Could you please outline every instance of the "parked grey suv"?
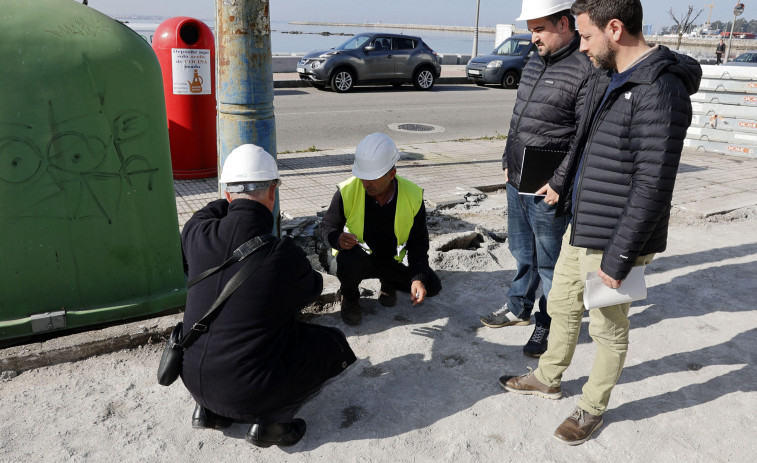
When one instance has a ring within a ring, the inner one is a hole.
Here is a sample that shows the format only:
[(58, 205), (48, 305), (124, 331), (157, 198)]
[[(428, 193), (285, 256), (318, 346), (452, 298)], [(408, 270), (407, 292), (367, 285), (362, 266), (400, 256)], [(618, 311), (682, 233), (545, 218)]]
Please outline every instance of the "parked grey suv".
[(301, 79), (318, 88), (329, 86), (335, 91), (341, 93), (350, 91), (354, 85), (369, 84), (391, 84), (397, 87), (411, 81), (417, 90), (430, 90), (441, 73), (440, 58), (420, 37), (385, 33), (363, 33), (355, 36), (333, 49), (308, 53), (297, 63), (297, 70)]
[(491, 84), (497, 84), (504, 88), (514, 88), (518, 85), (523, 67), (536, 50), (536, 46), (531, 43), (531, 34), (519, 34), (511, 37), (502, 42), (491, 54), (473, 57), (466, 66), (466, 76), (478, 85)]

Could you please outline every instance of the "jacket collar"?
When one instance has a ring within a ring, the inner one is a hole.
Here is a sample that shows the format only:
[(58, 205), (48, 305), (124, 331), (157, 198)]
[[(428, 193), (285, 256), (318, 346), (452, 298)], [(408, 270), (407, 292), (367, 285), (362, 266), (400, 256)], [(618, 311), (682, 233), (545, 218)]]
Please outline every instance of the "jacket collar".
[(551, 54), (546, 57), (539, 57), (545, 65), (550, 65), (554, 64), (571, 55), (579, 48), (580, 42), (580, 37), (578, 32), (574, 32), (574, 36), (568, 44), (554, 53)]
[(271, 233), (274, 223), (274, 218), (272, 213), (266, 206), (259, 202), (251, 199), (237, 198), (232, 201), (229, 205), (228, 213), (227, 217), (235, 217), (242, 222), (250, 222), (249, 226), (257, 234)]
[(667, 47), (660, 45), (658, 49), (641, 61), (636, 69), (627, 81), (642, 84), (650, 84), (655, 81), (660, 74), (666, 70), (677, 76), (686, 87), (690, 95), (697, 92), (699, 86), (702, 74), (701, 66), (691, 57), (681, 54), (673, 52)]

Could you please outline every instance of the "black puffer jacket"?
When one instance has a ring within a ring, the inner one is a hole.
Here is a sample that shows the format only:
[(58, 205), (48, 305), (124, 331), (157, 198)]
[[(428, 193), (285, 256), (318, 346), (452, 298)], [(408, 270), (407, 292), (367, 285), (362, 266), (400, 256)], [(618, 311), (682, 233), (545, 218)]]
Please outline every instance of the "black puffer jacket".
[[(571, 212), (571, 188), (577, 188), (570, 243), (575, 246), (604, 251), (601, 269), (614, 279), (625, 279), (638, 256), (665, 251), (672, 195), (685, 135), (692, 118), (690, 95), (698, 90), (702, 70), (695, 60), (661, 46), (640, 63), (626, 83), (613, 90), (599, 109), (611, 77), (606, 71), (593, 73), (580, 117), (579, 131), (566, 164), (566, 180), (558, 205), (558, 213), (567, 214)], [(584, 157), (580, 182), (576, 187), (573, 183), (582, 152)]]
[[(344, 340), (326, 333), (318, 339), (303, 333), (303, 325), (294, 318), (306, 304), (322, 291), (322, 277), (311, 266), (304, 252), (290, 239), (286, 237), (257, 251), (268, 255), (268, 259), (226, 301), (209, 327), (184, 354), (182, 378), (187, 388), (198, 403), (221, 415), (242, 420), (251, 420), (265, 415), (342, 371), (344, 365), (354, 362), (354, 355)], [(261, 203), (247, 199), (236, 199), (230, 203), (221, 198), (209, 204), (194, 214), (183, 228), (182, 241), (191, 279), (203, 271), (221, 264), (238, 246), (255, 236), (271, 232), (274, 222), (272, 213)], [(204, 314), (215, 300), (223, 287), (247, 260), (243, 260), (203, 280), (189, 289), (184, 320), (185, 334)]]
[[(580, 103), (583, 93), (582, 88), (592, 69), (592, 65), (586, 55), (579, 52), (580, 37), (576, 34), (569, 44), (545, 59), (535, 54), (523, 69), (502, 162), (502, 169), (508, 168), (508, 180), (514, 187), (519, 188), (525, 146), (532, 146), (559, 151), (567, 152), (576, 129), (575, 109)], [(549, 182), (552, 189), (559, 192), (564, 179), (556, 175)]]

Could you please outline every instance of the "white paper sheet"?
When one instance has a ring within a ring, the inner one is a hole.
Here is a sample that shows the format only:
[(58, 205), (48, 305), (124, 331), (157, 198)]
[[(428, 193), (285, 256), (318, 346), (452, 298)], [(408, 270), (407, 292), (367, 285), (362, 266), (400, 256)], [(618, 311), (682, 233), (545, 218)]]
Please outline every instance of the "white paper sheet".
[(603, 307), (645, 299), (647, 296), (647, 290), (644, 277), (645, 266), (635, 266), (631, 271), (625, 280), (622, 281), (621, 288), (615, 289), (607, 287), (599, 276), (597, 272), (589, 272), (585, 283), (584, 296), (584, 305), (586, 309), (591, 309)]

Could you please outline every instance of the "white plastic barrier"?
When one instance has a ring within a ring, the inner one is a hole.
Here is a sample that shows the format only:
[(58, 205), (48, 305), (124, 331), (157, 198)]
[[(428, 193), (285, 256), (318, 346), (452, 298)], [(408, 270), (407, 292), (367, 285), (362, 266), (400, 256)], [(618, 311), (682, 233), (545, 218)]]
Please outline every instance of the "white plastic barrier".
[(703, 75), (698, 94), (692, 95), (692, 108), (694, 113), (684, 146), (700, 150), (751, 157), (757, 157), (757, 67), (745, 66), (726, 66), (702, 65)]

